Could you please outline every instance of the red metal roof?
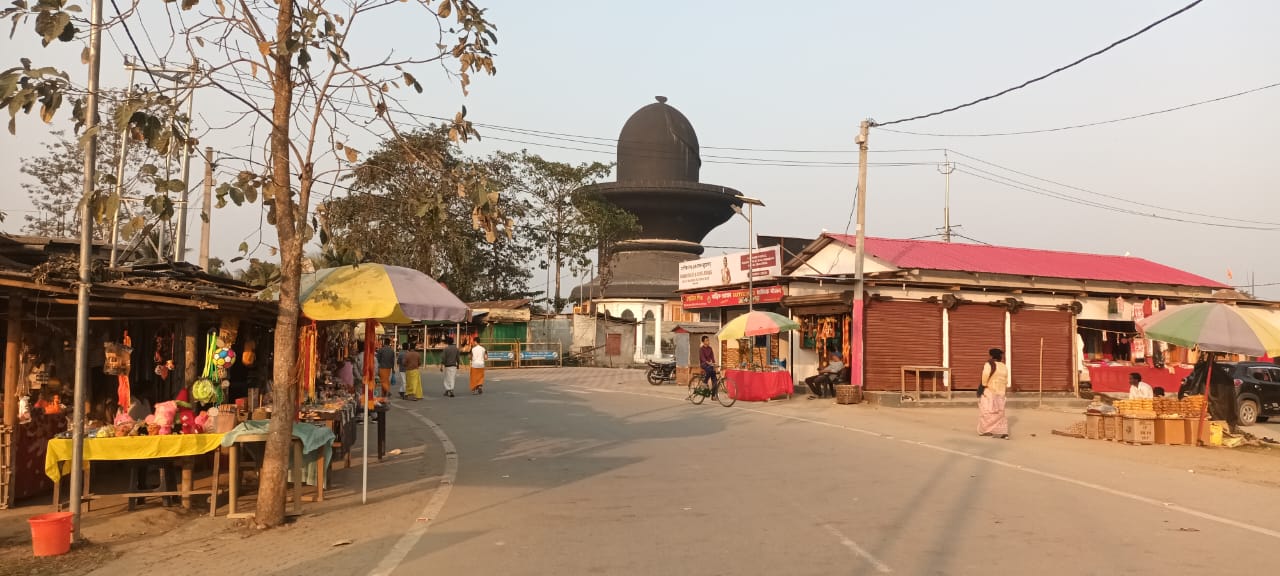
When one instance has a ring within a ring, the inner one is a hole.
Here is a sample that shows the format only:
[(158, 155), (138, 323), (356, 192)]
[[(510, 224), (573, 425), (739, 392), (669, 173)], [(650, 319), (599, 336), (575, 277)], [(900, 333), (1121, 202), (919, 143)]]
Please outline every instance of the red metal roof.
[[(983, 245), (919, 240), (905, 240), (867, 237), (866, 242), (867, 254), (890, 263), (897, 268), (957, 271), (1040, 277), (1221, 288), (1227, 288), (1225, 284), (1140, 258)], [(855, 246), (855, 235), (825, 234), (831, 239), (849, 246)]]

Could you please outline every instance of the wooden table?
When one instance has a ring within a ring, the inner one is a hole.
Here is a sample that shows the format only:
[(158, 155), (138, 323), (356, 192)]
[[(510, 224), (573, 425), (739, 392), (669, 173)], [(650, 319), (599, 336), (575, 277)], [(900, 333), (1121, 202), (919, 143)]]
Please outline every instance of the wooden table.
[[(913, 372), (915, 376), (916, 392), (915, 400), (920, 400), (922, 395), (921, 382), (921, 373), (945, 374), (949, 376), (950, 368), (937, 366), (901, 366), (901, 392), (904, 397), (907, 391), (906, 384), (906, 376), (908, 372)], [(938, 395), (937, 384), (939, 378), (937, 375), (932, 378), (932, 394)], [(952, 398), (952, 390), (950, 386), (944, 382), (944, 387), (946, 387), (946, 396), (948, 399)]]
[[(84, 498), (91, 500), (99, 495), (92, 494), (90, 468), (92, 461), (131, 461), (177, 459), (182, 470), (179, 491), (153, 491), (112, 493), (126, 498), (147, 497), (180, 496), (184, 509), (190, 509), (190, 500), (192, 495), (208, 495), (210, 500), (210, 516), (214, 515), (217, 505), (217, 497), (220, 493), (220, 450), (217, 446), (223, 435), (203, 434), (184, 437), (180, 435), (119, 437), (113, 438), (86, 438), (84, 445)], [(46, 474), (54, 481), (53, 504), (55, 511), (61, 511), (60, 487), (63, 475), (61, 469), (62, 462), (70, 462), (71, 440), (59, 438), (49, 441), (46, 454)], [(205, 490), (194, 490), (194, 457), (212, 452), (213, 459), (211, 487)], [(196, 440), (193, 436), (203, 437)]]
[[(239, 494), (239, 484), (240, 462), (239, 451), (241, 444), (255, 442), (266, 442), (267, 434), (242, 434), (237, 436), (230, 447), (230, 457), (229, 466), (231, 470), (229, 482), (230, 491), (228, 513), (228, 518), (237, 518), (252, 517), (251, 513), (238, 513), (237, 509)], [(301, 509), (303, 478), (302, 472), (303, 446), (300, 438), (291, 437), (293, 454), (290, 473), (293, 478), (293, 515), (301, 515)], [(317, 474), (317, 501), (323, 501), (323, 494), (325, 478), (325, 469), (328, 463), (321, 453)]]

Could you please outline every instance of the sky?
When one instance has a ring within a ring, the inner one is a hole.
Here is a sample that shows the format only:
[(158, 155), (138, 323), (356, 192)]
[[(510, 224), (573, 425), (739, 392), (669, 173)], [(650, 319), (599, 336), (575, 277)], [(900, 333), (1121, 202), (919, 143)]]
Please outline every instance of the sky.
[[(429, 65), (414, 73), (426, 90), (404, 100), (415, 113), (449, 117), (464, 104), (485, 138), (464, 148), (470, 154), (526, 148), (550, 159), (571, 162), (612, 160), (613, 140), (629, 115), (661, 94), (690, 119), (704, 148), (701, 181), (728, 186), (765, 201), (754, 213), (758, 234), (808, 237), (849, 230), (857, 175), (854, 137), (861, 119), (890, 120), (943, 109), (1003, 90), (1082, 57), (1182, 7), (1188, 0), (1039, 2), (1001, 1), (805, 2), (657, 0), (639, 2), (478, 0), (498, 26), (497, 76), (474, 79), (468, 96)], [(1143, 257), (1229, 284), (1246, 285), (1254, 273), (1259, 296), (1280, 300), (1280, 174), (1272, 168), (1280, 124), (1280, 87), (1181, 111), (1090, 128), (1020, 136), (930, 137), (871, 130), (871, 161), (911, 164), (870, 167), (867, 190), (867, 233), (874, 236), (908, 238), (936, 234), (943, 221), (945, 178), (937, 168), (945, 159), (957, 163), (950, 180), (951, 222), (967, 239), (1001, 245)], [(886, 128), (932, 133), (963, 134), (1033, 130), (1113, 119), (1187, 104), (1280, 82), (1280, 3), (1263, 0), (1210, 0), (1105, 54), (1022, 90), (960, 111)], [(0, 135), (0, 173), (13, 175), (0, 190), (0, 206), (11, 214), (3, 229), (15, 232), (29, 203), (16, 183), (21, 159), (37, 147), (50, 129), (28, 116), (19, 121), (19, 136)], [(431, 23), (390, 13), (367, 21), (351, 43), (371, 52), (419, 50)], [(214, 213), (213, 255), (231, 258), (242, 240), (256, 245), (259, 210), (251, 207)], [(5, 60), (21, 51), (64, 65), (83, 83), (78, 46), (43, 49), (21, 31), (15, 39), (0, 39)], [(134, 30), (145, 55), (165, 51), (169, 41), (161, 2), (144, 1), (140, 11), (154, 37), (150, 43)], [(736, 217), (707, 236), (707, 256), (745, 246), (746, 222)], [(219, 95), (197, 95), (198, 121), (211, 125), (228, 122), (235, 104)], [(116, 46), (106, 41), (103, 83), (122, 87), (126, 81)], [(245, 133), (232, 129), (208, 133), (202, 143), (229, 150), (243, 148)], [(376, 145), (372, 134), (352, 132), (347, 143), (367, 151)], [(993, 173), (1016, 181), (1017, 188), (982, 179)], [(535, 270), (534, 289), (546, 285), (545, 272)], [(1206, 226), (1171, 219), (1210, 221), (1227, 226)], [(550, 132), (568, 136), (512, 132), (510, 128)], [(130, 52), (125, 36), (116, 31), (116, 44)]]

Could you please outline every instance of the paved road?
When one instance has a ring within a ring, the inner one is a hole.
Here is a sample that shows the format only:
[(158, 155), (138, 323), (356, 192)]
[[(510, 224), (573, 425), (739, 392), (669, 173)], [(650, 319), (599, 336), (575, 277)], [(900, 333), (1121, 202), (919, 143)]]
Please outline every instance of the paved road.
[(457, 473), (440, 514), (400, 541), (404, 553), (393, 574), (938, 574), (1132, 574), (1267, 573), (1274, 567), (1267, 551), (1280, 545), (1280, 490), (1115, 458), (1048, 449), (1056, 439), (1018, 437), (1006, 442), (921, 424), (862, 406), (846, 407), (802, 400), (757, 404), (691, 406), (674, 387), (643, 387), (630, 371), (582, 370), (494, 371), (485, 394), (402, 404), (436, 422), (457, 447)]

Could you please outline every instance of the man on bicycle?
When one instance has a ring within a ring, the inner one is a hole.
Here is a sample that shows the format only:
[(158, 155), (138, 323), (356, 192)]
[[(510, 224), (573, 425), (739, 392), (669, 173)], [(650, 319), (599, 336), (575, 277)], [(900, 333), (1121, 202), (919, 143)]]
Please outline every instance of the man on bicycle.
[(716, 398), (718, 392), (719, 384), (716, 372), (716, 359), (714, 350), (711, 346), (709, 336), (704, 335), (701, 339), (700, 360), (700, 365), (704, 372), (705, 377), (711, 386), (712, 398)]

